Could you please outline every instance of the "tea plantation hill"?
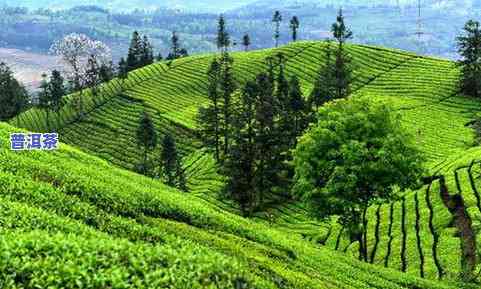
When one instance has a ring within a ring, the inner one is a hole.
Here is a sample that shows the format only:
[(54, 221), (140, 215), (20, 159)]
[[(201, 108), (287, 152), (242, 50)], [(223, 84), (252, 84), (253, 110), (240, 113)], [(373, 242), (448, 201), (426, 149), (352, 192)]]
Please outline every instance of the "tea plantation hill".
[[(158, 63), (133, 72), (125, 84), (126, 90), (119, 96), (120, 82), (116, 80), (104, 85), (102, 98), (92, 98), (88, 92), (84, 94), (88, 109), (87, 117), (79, 121), (71, 106), (67, 105), (50, 125), (60, 132), (62, 141), (79, 148), (87, 153), (98, 156), (119, 167), (131, 170), (141, 157), (135, 146), (135, 133), (140, 112), (145, 109), (153, 116), (160, 135), (168, 131), (175, 135), (183, 156), (191, 193), (188, 198), (197, 200), (223, 214), (239, 212), (235, 205), (219, 196), (224, 180), (217, 173), (212, 156), (202, 150), (196, 132), (196, 116), (198, 108), (207, 103), (207, 90), (206, 71), (213, 55), (199, 55), (177, 60), (170, 64)], [(415, 134), (417, 144), (427, 155), (426, 167), (432, 172), (446, 175), (451, 194), (461, 191), (475, 227), (481, 225), (481, 207), (479, 197), (481, 169), (479, 165), (468, 168), (472, 161), (481, 159), (481, 151), (473, 146), (473, 130), (466, 126), (481, 109), (479, 101), (458, 94), (458, 82), (459, 70), (454, 63), (446, 60), (424, 57), (403, 51), (360, 45), (349, 45), (347, 48), (353, 57), (354, 69), (353, 97), (364, 95), (389, 103), (400, 113), (405, 129)], [(416, 192), (405, 192), (404, 201), (370, 208), (368, 212), (369, 257), (376, 266), (406, 271), (412, 278), (421, 276), (433, 280), (453, 281), (458, 279), (460, 271), (460, 238), (452, 224), (452, 217), (440, 198), (439, 186), (437, 182)], [(257, 214), (250, 222), (268, 225), (285, 234), (296, 233), (320, 248), (320, 244), (345, 253), (353, 259), (357, 258), (357, 244), (351, 242), (338, 225), (316, 222), (307, 212), (303, 206), (282, 196), (271, 196), (265, 212)], [(323, 42), (298, 42), (283, 47), (258, 51), (233, 53), (236, 77), (241, 84), (266, 69), (265, 58), (282, 52), (287, 60), (286, 70), (288, 75), (298, 75), (306, 95), (310, 92), (319, 69), (324, 65), (327, 44)], [(10, 124), (34, 131), (48, 131), (44, 113), (35, 108), (12, 120)], [(459, 167), (466, 167), (459, 170), (455, 179), (454, 171)]]
[(13, 152), (8, 149), (9, 134), (19, 129), (0, 122), (0, 288), (260, 288), (457, 288), (458, 284), (445, 282), (430, 281), (396, 271), (360, 262), (348, 256), (308, 242), (296, 234), (289, 234), (266, 225), (222, 210), (200, 198), (175, 190), (148, 178), (114, 166), (105, 161), (63, 144), (58, 152)]

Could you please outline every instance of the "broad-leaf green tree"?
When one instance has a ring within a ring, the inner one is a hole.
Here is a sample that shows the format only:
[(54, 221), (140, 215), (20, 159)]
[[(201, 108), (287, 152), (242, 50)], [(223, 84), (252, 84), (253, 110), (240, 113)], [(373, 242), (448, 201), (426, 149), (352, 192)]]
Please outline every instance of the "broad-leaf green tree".
[(415, 145), (413, 137), (403, 129), (399, 118), (387, 105), (374, 102), (366, 98), (351, 98), (331, 102), (320, 108), (317, 116), (318, 122), (300, 140), (294, 153), (295, 175), (295, 184), (293, 192), (309, 203), (317, 216), (321, 218), (339, 216), (339, 221), (360, 243), (360, 259), (367, 260), (366, 241), (363, 236), (365, 222), (362, 218), (364, 212), (370, 205), (395, 200), (396, 191), (417, 186), (423, 173), (423, 156)]

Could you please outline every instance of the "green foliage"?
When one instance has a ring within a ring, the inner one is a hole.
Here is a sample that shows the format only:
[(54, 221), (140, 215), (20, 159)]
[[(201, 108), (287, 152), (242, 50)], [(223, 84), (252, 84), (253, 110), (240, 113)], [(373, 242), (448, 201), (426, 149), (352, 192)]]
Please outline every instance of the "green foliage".
[(171, 39), (171, 43), (170, 52), (167, 57), (166, 59), (170, 61), (183, 57), (187, 57), (188, 56), (188, 52), (185, 48), (181, 48), (180, 41), (178, 34), (174, 31), (172, 33)]
[(157, 145), (157, 133), (151, 118), (149, 114), (145, 110), (141, 116), (139, 120), (139, 125), (137, 129), (137, 144), (140, 149), (144, 151), (144, 156), (142, 164), (140, 166), (139, 172), (145, 174), (149, 172), (147, 161), (148, 152), (154, 149)]
[(345, 43), (345, 42), (353, 37), (353, 34), (351, 30), (347, 27), (345, 23), (342, 9), (340, 9), (337, 16), (336, 21), (336, 22), (332, 24), (332, 26), (331, 30), (335, 39), (336, 39), (340, 47), (341, 46)]
[(386, 202), (394, 200), (397, 188), (403, 190), (417, 185), (424, 171), (422, 155), (414, 145), (412, 137), (403, 131), (399, 118), (391, 112), (389, 106), (374, 103), (365, 98), (352, 98), (326, 104), (317, 114), (318, 123), (310, 129), (308, 133), (301, 138), (294, 154), (294, 161), (296, 173), (294, 193), (311, 204), (318, 217), (322, 218), (338, 215), (340, 223), (346, 226), (354, 235), (364, 231), (363, 225), (360, 221), (362, 212), (375, 202)]
[(120, 77), (126, 73), (121, 70), (127, 70), (127, 72), (149, 65), (154, 62), (154, 55), (153, 48), (149, 40), (147, 35), (141, 36), (137, 31), (133, 31), (132, 37), (130, 45), (126, 62), (126, 67), (120, 67)]
[(287, 234), (263, 223), (245, 219), (222, 210), (194, 196), (181, 193), (158, 182), (121, 169), (64, 145), (56, 152), (40, 152), (18, 153), (8, 151), (6, 141), (13, 128), (0, 123), (0, 248), (3, 254), (0, 263), (0, 283), (4, 288), (45, 287), (58, 288), (160, 288), (285, 288), (290, 289), (305, 288), (322, 289), (327, 287), (338, 288), (352, 287), (361, 288), (457, 288), (457, 284), (443, 284), (420, 279), (394, 271), (363, 264), (324, 248), (315, 246), (292, 234)]
[(280, 25), (282, 21), (282, 16), (280, 12), (281, 11), (276, 10), (274, 13), (272, 20), (273, 23), (275, 23), (274, 40), (275, 38), (275, 47), (278, 47), (280, 35)]
[(293, 16), (291, 20), (290, 21), (290, 26), (292, 33), (292, 39), (294, 42), (298, 40), (298, 31), (300, 24), (299, 20), (297, 16)]
[(242, 45), (244, 46), (244, 50), (247, 51), (248, 51), (249, 47), (251, 44), (250, 36), (246, 33), (246, 35), (245, 33), (242, 39)]
[(161, 163), (161, 171), (164, 179), (166, 183), (171, 186), (175, 186), (185, 191), (186, 190), (185, 177), (183, 171), (182, 165), (177, 151), (175, 140), (171, 135), (168, 134), (164, 136), (162, 143), (162, 149), (160, 157)]
[(28, 95), (25, 89), (14, 77), (12, 72), (8, 66), (4, 63), (0, 63), (0, 121), (5, 121), (12, 118), (24, 110), (28, 102)]
[[(120, 79), (102, 85), (103, 94), (94, 99), (88, 90), (83, 93), (88, 117), (82, 121), (77, 120), (71, 106), (71, 96), (66, 96), (66, 104), (57, 115), (51, 115), (51, 123), (59, 132), (62, 140), (91, 154), (101, 157), (117, 166), (129, 169), (142, 160), (142, 153), (131, 144), (135, 138), (139, 115), (145, 108), (151, 116), (159, 135), (172, 134), (177, 142), (177, 148), (182, 156), (188, 187), (195, 199), (224, 213), (230, 212), (226, 219), (235, 218), (241, 213), (237, 204), (217, 195), (228, 180), (218, 173), (218, 165), (210, 153), (200, 148), (195, 119), (199, 107), (209, 105), (207, 72), (213, 55), (199, 55), (172, 61), (170, 69), (162, 62), (131, 72), (125, 82), (125, 92), (119, 96)], [(457, 87), (459, 71), (452, 61), (417, 56), (411, 53), (379, 47), (345, 44), (344, 48), (351, 55), (353, 67), (351, 90), (356, 96), (365, 96), (377, 102), (389, 102), (400, 115), (403, 129), (415, 135), (415, 143), (427, 156), (426, 168), (435, 171), (441, 168), (448, 175), (457, 164), (467, 165), (474, 158), (481, 158), (478, 149), (470, 148), (473, 141), (472, 129), (464, 125), (473, 119), (472, 113), (480, 110), (477, 100), (458, 95)], [(406, 191), (406, 243), (407, 275), (388, 270), (390, 281), (378, 280), (378, 274), (388, 274), (382, 269), (376, 266), (366, 272), (352, 271), (351, 267), (339, 267), (337, 260), (351, 264), (352, 256), (357, 257), (358, 245), (345, 233), (339, 234), (339, 224), (320, 223), (307, 214), (305, 206), (280, 195), (287, 190), (281, 188), (278, 192), (265, 195), (265, 211), (254, 213), (249, 223), (269, 222), (269, 227), (279, 229), (279, 235), (302, 236), (308, 241), (316, 244), (325, 242), (328, 248), (334, 249), (339, 235), (339, 250), (346, 251), (348, 256), (344, 257), (323, 248), (305, 254), (312, 256), (311, 264), (327, 261), (313, 270), (304, 267), (306, 272), (316, 271), (315, 275), (329, 281), (334, 286), (361, 288), (372, 286), (388, 288), (401, 281), (402, 287), (427, 288), (431, 287), (413, 277), (420, 275), (420, 260), (416, 242), (414, 197)], [(298, 75), (303, 95), (309, 95), (320, 68), (326, 65), (327, 42), (299, 41), (280, 48), (229, 54), (234, 58), (233, 73), (240, 87), (268, 68), (265, 62), (266, 57), (274, 57), (281, 51), (284, 55), (286, 80)], [(459, 275), (459, 251), (459, 239), (449, 225), (451, 216), (439, 198), (437, 189), (435, 185), (427, 195), (425, 187), (420, 191), (421, 233), (425, 262), (424, 266), (426, 277), (432, 281), (438, 278), (433, 248), (437, 248), (437, 258), (445, 273), (442, 278), (447, 281), (455, 280)], [(374, 259), (374, 264), (382, 264), (388, 259), (387, 267), (397, 270), (401, 269), (401, 203), (395, 202), (393, 212), (391, 252), (386, 259), (389, 238), (388, 231), (390, 223), (389, 204), (381, 206), (380, 239)], [(137, 195), (151, 192), (156, 196), (173, 194), (170, 189), (156, 185), (157, 181), (146, 179), (135, 181), (130, 179), (116, 184), (126, 176), (101, 175), (99, 179), (93, 175), (83, 180), (82, 190), (111, 178), (109, 185), (117, 191)], [(11, 120), (11, 124), (37, 131), (45, 130), (45, 112), (34, 108)], [(463, 195), (469, 202), (469, 211), (474, 221), (478, 219), (475, 196), (469, 182), (468, 174), (463, 171), (460, 177)], [(367, 235), (369, 253), (373, 252), (377, 205), (367, 211), (368, 226)], [(169, 216), (184, 216), (192, 211), (191, 205), (193, 201), (189, 198), (185, 203), (185, 210), (179, 213), (176, 199), (165, 206), (177, 208), (168, 212)], [(314, 279), (309, 283), (297, 274), (285, 273), (301, 280), (298, 284), (304, 284), (306, 288), (326, 287), (331, 286)], [(429, 196), (433, 206), (433, 231), (429, 226), (429, 210), (424, 197)], [(203, 236), (202, 230), (192, 231), (188, 230), (182, 238)], [(92, 200), (97, 200), (98, 196), (111, 194), (105, 189), (89, 194)], [(134, 212), (118, 201), (128, 197), (123, 194), (117, 200), (120, 211)], [(245, 239), (234, 239), (224, 249), (232, 248), (233, 243), (246, 244)], [(249, 251), (244, 247), (236, 246), (234, 256)], [(363, 281), (356, 282), (345, 278), (345, 271)], [(66, 161), (84, 159), (75, 154), (67, 154)], [(190, 217), (205, 220), (206, 210)], [(179, 226), (168, 223), (163, 229), (180, 230)], [(113, 224), (113, 221), (95, 218), (98, 224)], [(91, 171), (98, 175), (100, 165), (96, 162)], [(38, 191), (34, 186), (18, 190), (26, 192)], [(279, 267), (267, 267), (284, 272), (284, 259)], [(60, 161), (48, 158), (41, 161), (56, 164)], [(65, 171), (78, 171), (72, 166), (61, 167)], [(117, 232), (126, 231), (131, 225), (124, 224)], [(139, 188), (131, 189), (127, 181), (136, 183)], [(252, 260), (264, 257), (251, 253)], [(10, 182), (15, 183), (18, 177), (11, 175)], [(477, 165), (473, 171), (474, 178), (479, 172)], [(454, 189), (454, 181), (451, 177), (448, 182)], [(10, 162), (5, 160), (12, 167), (19, 159)], [(234, 103), (241, 94), (234, 93)], [(147, 235), (137, 240), (147, 240), (151, 235)], [(265, 231), (263, 227), (256, 229), (257, 233)], [(29, 157), (25, 162), (30, 165), (33, 161)], [(158, 208), (158, 202), (148, 208)], [(44, 195), (39, 193), (38, 204)], [(143, 199), (131, 202), (142, 204)], [(102, 205), (112, 200), (107, 197)], [(229, 231), (228, 236), (239, 234)], [(12, 173), (20, 174), (18, 168)], [(4, 143), (9, 143), (7, 134)], [(290, 248), (295, 242), (285, 245)], [(133, 233), (129, 240), (138, 235)], [(111, 230), (109, 226), (101, 230)]]
[(479, 22), (470, 19), (465, 25), (463, 29), (464, 34), (460, 35), (457, 39), (458, 51), (462, 58), (458, 63), (461, 67), (461, 90), (467, 95), (475, 97), (481, 97), (481, 68), (480, 64), (481, 58), (481, 31)]
[(224, 15), (220, 15), (218, 22), (217, 35), (216, 44), (217, 42), (217, 48), (224, 52), (225, 51), (229, 48), (230, 44), (230, 37), (227, 31), (226, 30), (226, 24)]

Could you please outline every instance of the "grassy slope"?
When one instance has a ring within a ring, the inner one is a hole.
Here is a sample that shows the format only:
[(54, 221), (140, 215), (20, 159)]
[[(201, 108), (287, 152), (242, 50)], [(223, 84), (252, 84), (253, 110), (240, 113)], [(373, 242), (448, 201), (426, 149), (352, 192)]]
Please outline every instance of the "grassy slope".
[[(194, 195), (201, 197), (219, 209), (236, 213), (236, 207), (227, 201), (219, 200), (217, 194), (223, 183), (221, 178), (215, 173), (215, 166), (211, 157), (200, 150), (195, 135), (195, 116), (198, 107), (206, 103), (206, 80), (205, 72), (212, 56), (202, 55), (174, 61), (170, 68), (161, 63), (135, 72), (129, 79), (127, 96), (119, 97), (112, 93), (99, 105), (91, 103), (92, 110), (85, 121), (74, 121), (73, 115), (67, 108), (58, 122), (62, 139), (68, 143), (76, 145), (88, 152), (105, 158), (120, 166), (131, 168), (140, 158), (132, 148), (138, 114), (145, 107), (155, 116), (157, 127), (162, 131), (174, 131), (186, 157), (190, 186)], [(458, 164), (468, 164), (477, 154), (467, 155), (461, 160), (456, 159), (470, 147), (472, 140), (472, 131), (464, 126), (471, 118), (472, 114), (480, 110), (479, 103), (458, 94), (456, 80), (459, 72), (452, 62), (436, 59), (419, 57), (410, 53), (373, 47), (352, 45), (348, 48), (354, 59), (355, 68), (354, 95), (368, 95), (381, 101), (389, 101), (400, 113), (406, 128), (415, 134), (419, 145), (428, 157), (427, 165), (433, 172), (439, 169), (448, 176), (451, 193), (456, 191), (453, 170)], [(402, 259), (406, 260), (407, 272), (417, 276), (423, 271), (425, 276), (432, 279), (437, 278), (438, 270), (434, 261), (433, 247), (437, 248), (440, 267), (447, 273), (443, 278), (456, 279), (459, 272), (459, 260), (454, 253), (459, 249), (459, 241), (450, 225), (450, 214), (439, 199), (438, 189), (435, 184), (428, 194), (425, 187), (418, 192), (419, 232), (421, 247), (417, 247), (415, 191), (407, 194), (405, 204), (405, 234), (401, 228), (402, 212), (402, 202), (393, 203), (393, 217), (390, 216), (390, 205), (373, 208), (369, 209), (369, 251), (375, 263), (401, 270)], [(299, 75), (304, 92), (309, 93), (316, 73), (323, 64), (326, 44), (321, 42), (299, 42), (282, 48), (234, 54), (236, 74), (242, 84), (265, 68), (264, 58), (281, 51), (287, 56), (287, 73)], [(313, 221), (307, 214), (303, 207), (290, 201), (278, 207), (275, 200), (267, 212), (256, 216), (255, 221), (268, 222), (278, 228), (289, 232), (296, 231), (316, 241), (323, 241), (329, 246), (356, 256), (356, 243), (352, 244), (337, 226), (330, 227)], [(11, 123), (34, 130), (45, 130), (44, 115), (33, 109)], [(474, 190), (469, 182), (469, 173), (461, 171), (461, 184), (473, 218), (479, 218)], [(429, 226), (430, 208), (432, 202), (434, 232)], [(406, 253), (403, 257), (400, 251), (405, 238)], [(379, 227), (379, 240), (376, 245), (376, 227)], [(439, 241), (434, 245), (434, 236), (439, 236)], [(473, 171), (471, 175), (479, 174), (479, 169)], [(421, 252), (424, 256), (421, 270)], [(108, 87), (117, 87), (115, 83)]]
[(221, 210), (197, 197), (182, 193), (149, 179), (119, 168), (63, 144), (57, 152), (13, 152), (8, 149), (8, 136), (17, 129), (0, 123), (0, 249), (0, 288), (223, 288), (456, 288), (455, 284), (442, 284), (420, 279), (388, 269), (382, 269), (362, 263), (327, 249), (314, 246), (295, 235), (289, 235), (264, 225)]

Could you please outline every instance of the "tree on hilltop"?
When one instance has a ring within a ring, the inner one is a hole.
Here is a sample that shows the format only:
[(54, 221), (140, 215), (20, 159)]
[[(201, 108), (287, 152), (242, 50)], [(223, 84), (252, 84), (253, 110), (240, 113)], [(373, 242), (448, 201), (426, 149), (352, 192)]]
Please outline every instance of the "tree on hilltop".
[(221, 14), (218, 21), (218, 27), (216, 43), (217, 41), (217, 48), (222, 52), (226, 52), (229, 47), (231, 43), (229, 34), (226, 30), (226, 26), (225, 17)]
[(245, 33), (242, 40), (242, 44), (244, 47), (244, 51), (248, 51), (251, 44), (250, 36), (246, 33), (246, 35)]
[(179, 58), (188, 56), (188, 53), (186, 49), (181, 47), (180, 42), (180, 40), (178, 34), (174, 31), (172, 32), (171, 41), (171, 51), (168, 55), (166, 59), (171, 61)]
[(481, 97), (481, 31), (479, 21), (470, 20), (465, 24), (463, 34), (457, 37), (457, 41), (458, 51), (461, 57), (457, 64), (461, 67), (461, 89), (464, 94), (474, 97)]
[(331, 72), (334, 76), (336, 82), (335, 87), (335, 93), (334, 98), (343, 98), (348, 96), (350, 92), (350, 87), (352, 80), (352, 70), (351, 66), (352, 62), (351, 58), (348, 52), (345, 50), (344, 45), (347, 41), (353, 37), (352, 31), (347, 27), (345, 23), (343, 14), (342, 9), (340, 9), (335, 23), (332, 26), (332, 30), (334, 37), (337, 41), (338, 46), (335, 55), (334, 70)]
[(340, 9), (336, 18), (336, 22), (332, 24), (332, 26), (331, 30), (335, 39), (337, 40), (340, 47), (342, 48), (342, 47), (347, 41), (353, 37), (353, 34), (351, 30), (346, 26), (342, 9)]
[(275, 11), (274, 16), (273, 14), (272, 22), (275, 23), (274, 40), (275, 38), (275, 47), (278, 47), (280, 35), (280, 25), (282, 21), (282, 16), (280, 12), (279, 11)]
[(51, 74), (50, 78), (48, 78), (47, 74), (42, 74), (42, 81), (40, 86), (40, 90), (38, 94), (38, 104), (39, 108), (44, 109), (46, 113), (46, 127), (49, 132), (51, 130), (50, 123), (50, 111), (57, 113), (59, 112), (64, 103), (63, 100), (63, 96), (67, 93), (64, 84), (64, 80), (59, 71), (53, 70)]
[(336, 84), (337, 82), (336, 77), (335, 60), (335, 56), (333, 51), (331, 42), (329, 40), (326, 47), (326, 52), (325, 56), (326, 62), (319, 70), (316, 80), (315, 79), (314, 87), (310, 94), (309, 99), (310, 104), (316, 111), (323, 105), (336, 97)]
[(140, 60), (142, 53), (143, 48), (142, 45), (142, 40), (140, 35), (138, 31), (134, 31), (132, 35), (127, 57), (126, 61), (127, 63), (127, 71), (132, 71), (140, 67), (139, 62), (140, 64)]
[(154, 54), (152, 45), (149, 40), (147, 35), (144, 35), (141, 44), (141, 49), (139, 65), (142, 67), (149, 65), (154, 63)]
[(41, 76), (42, 80), (40, 84), (40, 89), (38, 93), (38, 106), (39, 108), (44, 110), (46, 114), (45, 123), (46, 121), (46, 127), (48, 131), (50, 129), (49, 114), (51, 98), (50, 99), (49, 82), (47, 76), (44, 72)]
[(100, 41), (96, 41), (83, 34), (72, 33), (66, 36), (62, 39), (55, 42), (50, 49), (53, 54), (60, 56), (65, 65), (67, 78), (73, 84), (73, 88), (77, 93), (74, 94), (73, 102), (77, 109), (78, 114), (80, 118), (84, 118), (83, 94), (83, 90), (88, 86), (90, 78), (87, 75), (92, 65), (99, 66), (111, 62), (111, 53), (110, 48)]
[(298, 31), (300, 24), (299, 20), (297, 16), (293, 16), (291, 20), (290, 21), (290, 26), (292, 33), (292, 38), (293, 42), (296, 42), (298, 38)]
[(64, 83), (65, 81), (63, 77), (60, 72), (61, 71), (55, 70), (54, 69), (51, 73), (49, 86), (49, 90), (51, 99), (51, 102), (50, 109), (55, 112), (58, 113), (64, 104), (63, 97), (66, 95), (67, 91)]

